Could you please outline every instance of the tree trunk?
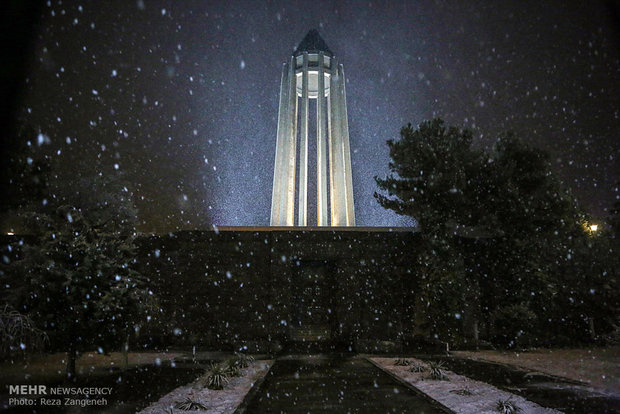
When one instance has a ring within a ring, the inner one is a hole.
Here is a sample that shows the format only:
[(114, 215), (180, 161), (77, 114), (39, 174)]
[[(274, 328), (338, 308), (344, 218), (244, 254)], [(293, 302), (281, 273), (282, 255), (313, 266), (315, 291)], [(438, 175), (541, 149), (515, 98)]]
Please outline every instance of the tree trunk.
[(126, 341), (123, 345), (122, 356), (123, 364), (122, 369), (127, 371), (128, 367), (128, 360), (129, 340), (129, 333), (126, 337)]
[(476, 349), (479, 349), (479, 323), (478, 318), (475, 318), (474, 321), (473, 326), (474, 344)]
[(589, 329), (591, 340), (594, 341), (596, 340), (596, 335), (594, 322), (594, 318), (590, 317), (591, 318), (588, 318)]
[(75, 381), (77, 352), (73, 343), (71, 343), (68, 353), (67, 363), (66, 368), (66, 380)]

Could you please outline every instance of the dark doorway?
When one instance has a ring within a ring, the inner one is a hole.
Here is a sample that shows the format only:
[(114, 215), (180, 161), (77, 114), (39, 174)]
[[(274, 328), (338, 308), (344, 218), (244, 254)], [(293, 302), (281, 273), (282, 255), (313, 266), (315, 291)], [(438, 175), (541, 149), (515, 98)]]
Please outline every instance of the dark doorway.
[(291, 283), (292, 294), (291, 340), (296, 341), (329, 341), (333, 339), (332, 327), (334, 318), (331, 302), (331, 294), (333, 290), (333, 266), (325, 262), (310, 261), (300, 263)]

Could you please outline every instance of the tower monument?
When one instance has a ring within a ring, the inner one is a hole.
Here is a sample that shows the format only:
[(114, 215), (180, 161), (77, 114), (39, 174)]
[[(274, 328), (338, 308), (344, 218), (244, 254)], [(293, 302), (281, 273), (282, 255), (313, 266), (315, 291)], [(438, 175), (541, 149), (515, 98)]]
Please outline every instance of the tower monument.
[(298, 46), (289, 61), (284, 64), (281, 82), (270, 226), (308, 226), (308, 155), (309, 112), (310, 100), (316, 100), (316, 189), (317, 215), (316, 222), (318, 226), (354, 226), (355, 222), (345, 84), (343, 65), (338, 62), (316, 30), (310, 30)]

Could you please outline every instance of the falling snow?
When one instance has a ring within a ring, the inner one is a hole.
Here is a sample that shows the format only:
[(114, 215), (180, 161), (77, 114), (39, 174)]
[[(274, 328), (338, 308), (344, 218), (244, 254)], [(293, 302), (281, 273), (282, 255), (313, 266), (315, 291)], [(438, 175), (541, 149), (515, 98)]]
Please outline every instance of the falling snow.
[[(618, 94), (619, 60), (613, 29), (603, 20), (579, 18), (604, 13), (596, 4), (557, 7), (541, 3), (531, 10), (516, 2), (499, 9), (486, 4), (465, 4), (449, 8), (433, 3), (396, 2), (383, 14), (373, 3), (357, 7), (337, 6), (327, 15), (322, 4), (307, 4), (302, 14), (285, 2), (266, 3), (258, 2), (206, 3), (192, 9), (181, 3), (164, 8), (150, 7), (148, 2), (137, 0), (114, 8), (46, 6), (34, 50), (35, 61), (23, 102), (23, 124), (45, 127), (45, 139), (36, 138), (37, 145), (49, 144), (60, 166), (60, 178), (73, 175), (76, 159), (97, 172), (118, 168), (148, 196), (137, 200), (145, 231), (171, 231), (184, 228), (207, 228), (211, 225), (263, 225), (268, 224), (277, 121), (280, 69), (305, 31), (317, 27), (345, 67), (357, 225), (413, 225), (412, 221), (381, 208), (372, 197), (377, 188), (372, 177), (386, 174), (390, 155), (384, 141), (397, 138), (401, 126), (437, 116), (473, 129), (476, 145), (489, 146), (502, 131), (513, 130), (528, 141), (551, 152), (553, 163), (565, 185), (570, 185), (585, 206), (599, 215), (615, 200), (617, 138), (615, 133), (620, 127), (620, 114), (613, 103)], [(173, 201), (183, 194), (190, 196), (181, 212)], [(105, 40), (120, 29), (125, 33), (113, 42)], [(128, 135), (119, 140), (110, 131), (121, 129)], [(71, 136), (71, 150), (67, 151), (61, 138)]]

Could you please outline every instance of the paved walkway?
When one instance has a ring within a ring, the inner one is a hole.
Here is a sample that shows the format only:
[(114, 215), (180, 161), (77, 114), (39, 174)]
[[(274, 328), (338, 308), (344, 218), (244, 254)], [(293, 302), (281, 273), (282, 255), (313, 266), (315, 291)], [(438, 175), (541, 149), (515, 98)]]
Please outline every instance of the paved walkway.
[(302, 357), (298, 359), (281, 359), (276, 362), (257, 392), (247, 406), (245, 413), (252, 414), (279, 413), (339, 413), (402, 413), (425, 414), (446, 413), (413, 391), (402, 385), (364, 359), (359, 358), (345, 359), (335, 359)]

